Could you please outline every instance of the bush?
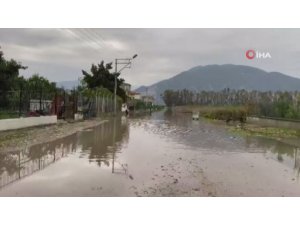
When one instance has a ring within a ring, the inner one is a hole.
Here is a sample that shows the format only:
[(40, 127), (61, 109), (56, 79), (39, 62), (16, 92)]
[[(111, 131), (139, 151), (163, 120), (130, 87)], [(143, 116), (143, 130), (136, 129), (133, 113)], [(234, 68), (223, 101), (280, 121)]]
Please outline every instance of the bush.
[(206, 107), (202, 108), (199, 108), (199, 111), (200, 115), (206, 118), (210, 119), (219, 120), (223, 120), (227, 122), (231, 121), (235, 121), (246, 122), (247, 115), (247, 111), (245, 108), (241, 107)]

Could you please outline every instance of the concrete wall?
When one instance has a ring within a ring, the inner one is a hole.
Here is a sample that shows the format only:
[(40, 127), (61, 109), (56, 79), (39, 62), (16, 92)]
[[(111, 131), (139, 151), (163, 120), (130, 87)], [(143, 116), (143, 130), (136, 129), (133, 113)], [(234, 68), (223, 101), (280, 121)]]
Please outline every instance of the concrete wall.
[(57, 123), (57, 116), (55, 115), (51, 116), (47, 116), (33, 117), (20, 118), (12, 119), (4, 119), (0, 120), (0, 131), (10, 130), (17, 129), (25, 128), (30, 127), (44, 125), (53, 124)]

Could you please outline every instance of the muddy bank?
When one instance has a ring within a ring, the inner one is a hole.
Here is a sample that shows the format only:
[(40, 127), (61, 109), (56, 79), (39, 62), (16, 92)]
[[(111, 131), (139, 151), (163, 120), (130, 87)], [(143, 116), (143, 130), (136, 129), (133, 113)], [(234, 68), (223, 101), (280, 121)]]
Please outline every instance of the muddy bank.
[(34, 127), (30, 128), (0, 132), (0, 152), (7, 151), (20, 151), (31, 146), (42, 143), (55, 140), (56, 139), (65, 137), (75, 133), (79, 131), (93, 127), (98, 125), (106, 121), (108, 121), (104, 119), (93, 119), (89, 120), (72, 122), (60, 121), (54, 125)]

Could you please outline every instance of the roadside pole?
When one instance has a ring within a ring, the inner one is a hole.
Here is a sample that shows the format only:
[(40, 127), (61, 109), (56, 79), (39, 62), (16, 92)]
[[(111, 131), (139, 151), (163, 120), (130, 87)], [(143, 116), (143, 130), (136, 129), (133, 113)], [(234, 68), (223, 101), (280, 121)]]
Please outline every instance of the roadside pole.
[(117, 110), (117, 59), (115, 59), (115, 67), (114, 82), (114, 114), (116, 117), (117, 112), (116, 114)]

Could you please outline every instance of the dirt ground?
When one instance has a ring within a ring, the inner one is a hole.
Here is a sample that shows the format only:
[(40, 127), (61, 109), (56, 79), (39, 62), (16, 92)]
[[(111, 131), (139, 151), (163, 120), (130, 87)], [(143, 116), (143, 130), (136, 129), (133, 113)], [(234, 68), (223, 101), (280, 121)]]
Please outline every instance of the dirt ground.
[(72, 122), (60, 121), (59, 120), (57, 124), (53, 125), (34, 127), (16, 130), (4, 131), (0, 131), (0, 151), (18, 151), (31, 146), (34, 145), (50, 141), (70, 135), (79, 131), (93, 127), (107, 121), (108, 120), (97, 118), (95, 119)]

